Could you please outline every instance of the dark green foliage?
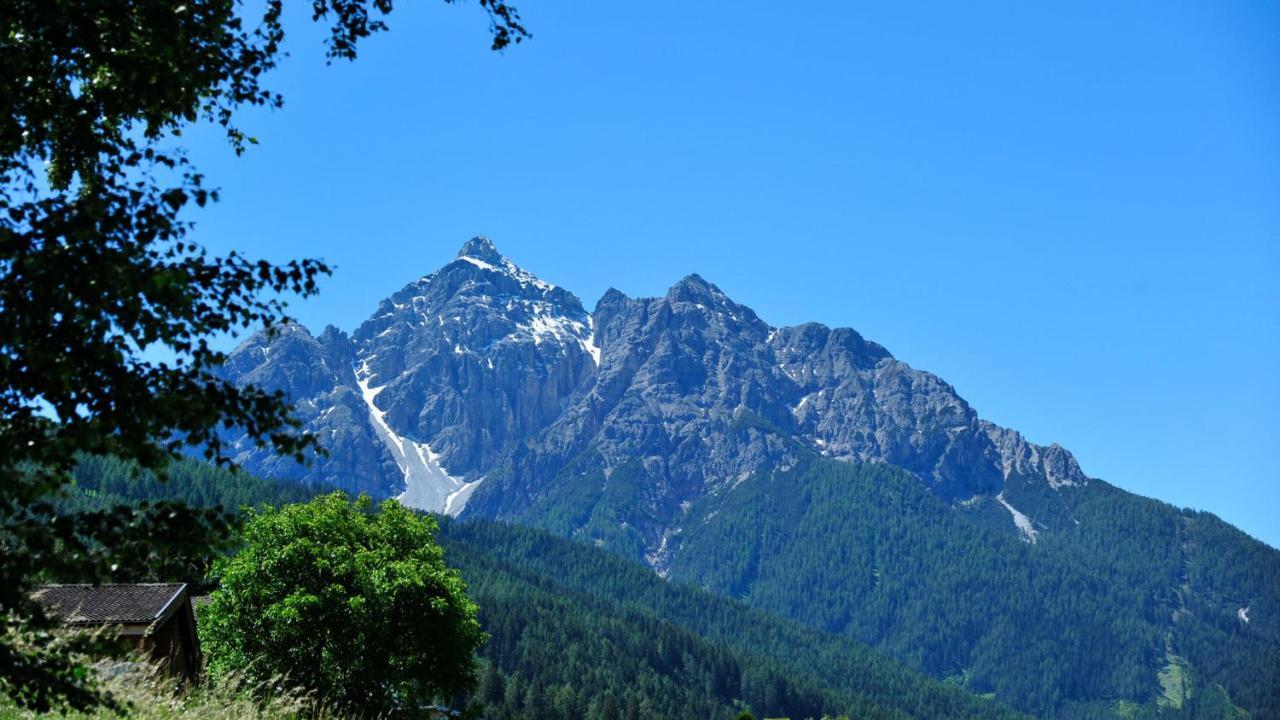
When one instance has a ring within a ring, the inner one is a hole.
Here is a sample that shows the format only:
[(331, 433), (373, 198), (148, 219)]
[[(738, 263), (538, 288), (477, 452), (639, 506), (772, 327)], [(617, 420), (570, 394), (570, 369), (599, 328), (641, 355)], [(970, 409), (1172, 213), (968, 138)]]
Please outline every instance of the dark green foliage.
[(83, 457), (73, 470), (74, 482), (48, 501), (48, 516), (44, 521), (56, 530), (53, 534), (31, 533), (27, 537), (45, 537), (51, 541), (43, 552), (38, 546), (30, 546), (33, 576), (41, 582), (80, 582), (95, 578), (110, 582), (186, 582), (198, 590), (204, 587), (213, 562), (230, 548), (236, 532), (235, 512), (271, 500), (275, 502), (305, 502), (321, 491), (290, 484), (280, 484), (192, 460), (177, 460), (166, 469), (166, 480), (117, 458)]
[[(1219, 717), (1206, 709), (1218, 706), (1212, 698), (1223, 697), (1259, 717), (1280, 716), (1280, 552), (1250, 537), (1211, 514), (1178, 509), (1161, 502), (1131, 495), (1100, 481), (1086, 488), (1066, 489), (1063, 499), (1080, 524), (1041, 537), (1044, 551), (1068, 553), (1148, 598), (1155, 611), (1155, 625), (1162, 629), (1162, 648), (1190, 664), (1193, 696), (1187, 717)], [(1240, 617), (1241, 609), (1247, 609), (1248, 623)], [(1163, 651), (1155, 664), (1165, 664)]]
[[(470, 558), (462, 563), (472, 595), (481, 606), (481, 622), (492, 638), (480, 653), (495, 680), (489, 680), (489, 693), (479, 692), (473, 702), (486, 718), (565, 717), (618, 717), (606, 713), (605, 706), (633, 706), (639, 718), (685, 718), (730, 717), (740, 701), (753, 707), (768, 708), (776, 716), (820, 717), (825, 711), (853, 706), (857, 701), (809, 679), (790, 677), (756, 658), (732, 652), (663, 621), (609, 603), (549, 586), (538, 578), (490, 564), (487, 558)], [(860, 703), (867, 717), (892, 717), (896, 715)], [(498, 693), (498, 688), (523, 688), (523, 692)], [(450, 546), (450, 558), (459, 558), (458, 546)]]
[(979, 504), (960, 514), (928, 493), (915, 478), (888, 466), (857, 466), (813, 457), (787, 472), (756, 474), (722, 497), (712, 497), (689, 510), (694, 518), (675, 552), (674, 575), (824, 631), (855, 638), (936, 676), (957, 678), (964, 686), (1036, 712), (1071, 715), (1096, 705), (1100, 698), (1122, 698), (1153, 707), (1161, 691), (1157, 676), (1174, 654), (1190, 663), (1193, 694), (1220, 685), (1235, 703), (1263, 717), (1276, 713), (1277, 648), (1272, 621), (1242, 623), (1235, 613), (1244, 605), (1273, 606), (1280, 594), (1280, 555), (1217, 521), (1122, 493), (1099, 481), (1044, 497), (1058, 505), (1046, 512), (1025, 495), (1017, 500), (1034, 518), (1057, 512), (1070, 521), (1063, 529), (1041, 532), (1036, 545), (1020, 541), (1002, 507), (1003, 518)]
[[(791, 475), (751, 477), (726, 499), (712, 520), (732, 520), (738, 535), (690, 531), (680, 552), (718, 562), (714, 576), (749, 600), (801, 619), (815, 629), (807, 629), (707, 592), (664, 581), (647, 568), (582, 543), (567, 541), (533, 528), (442, 519), (441, 542), (470, 585), (494, 642), (481, 651), (488, 659), (477, 696), (498, 713), (522, 706), (531, 685), (540, 682), (547, 697), (589, 708), (627, 708), (627, 684), (595, 683), (589, 692), (560, 658), (579, 652), (601, 660), (603, 676), (621, 678), (639, 673), (631, 658), (618, 653), (632, 627), (637, 638), (683, 633), (745, 668), (759, 667), (784, 677), (793, 688), (817, 687), (838, 714), (852, 701), (921, 717), (983, 717), (1008, 712), (999, 705), (923, 678), (847, 637), (863, 631), (883, 648), (929, 647), (933, 655), (903, 653), (912, 663), (943, 656), (991, 627), (1007, 629), (980, 642), (989, 652), (935, 673), (979, 691), (992, 673), (1014, 691), (1042, 692), (1038, 674), (1067, 683), (1056, 663), (1089, 681), (1091, 660), (1115, 669), (1125, 641), (1148, 647), (1135, 676), (1126, 670), (1107, 682), (1145, 687), (1138, 701), (1063, 699), (1051, 716), (1078, 718), (1232, 718), (1241, 706), (1269, 718), (1277, 685), (1276, 628), (1277, 553), (1209, 515), (1185, 512), (1093, 482), (1089, 488), (1063, 488), (1059, 502), (1082, 522), (1057, 532), (1042, 532), (1034, 546), (1017, 539), (1003, 507), (987, 522), (944, 505), (891, 468), (823, 463), (824, 472), (798, 466)], [(1156, 708), (1157, 679), (1169, 648), (1189, 662), (1192, 695), (1183, 708)], [(685, 668), (655, 665), (636, 711), (678, 698), (683, 685), (668, 680)], [(235, 501), (252, 505), (298, 488), (261, 482)], [(531, 629), (512, 645), (501, 640), (501, 618), (517, 618)], [(891, 624), (872, 635), (888, 606), (924, 630)], [(123, 498), (145, 498), (144, 486), (125, 479), (115, 485)], [(213, 483), (208, 499), (227, 501), (236, 485)], [(712, 694), (693, 701), (731, 709), (730, 697)], [(1004, 657), (1035, 661), (1036, 672), (1023, 672)], [(1083, 623), (1069, 634), (1050, 624), (1057, 621)], [(1249, 606), (1251, 622), (1241, 623), (1236, 610)], [(991, 619), (1009, 611), (1020, 625)], [(748, 704), (759, 716), (773, 716), (766, 706)], [(1183, 596), (1188, 608), (1173, 622)]]
[(319, 494), (329, 492), (330, 488), (309, 488), (297, 484), (272, 481), (189, 459), (174, 461), (166, 470), (164, 480), (153, 473), (138, 470), (136, 465), (114, 458), (86, 457), (74, 469), (74, 482), (54, 503), (60, 511), (95, 509), (112, 504), (132, 504), (165, 500), (201, 508), (220, 508), (230, 512), (238, 512), (241, 508), (269, 504), (274, 505), (305, 502)]
[(235, 672), (260, 683), (286, 682), (313, 693), (325, 704), (354, 716), (379, 716), (396, 710), (413, 710), (470, 689), (474, 683), (472, 654), (483, 641), (475, 609), (456, 570), (449, 568), (435, 539), (436, 520), (415, 513), (389, 499), (375, 509), (366, 495), (352, 503), (343, 493), (332, 493), (306, 503), (251, 511), (243, 532), (244, 546), (233, 556), (218, 562), (220, 585), (200, 614), (200, 635), (214, 680)]
[(1046, 554), (1010, 535), (976, 527), (935, 498), (915, 479), (887, 466), (858, 466), (812, 459), (785, 473), (764, 473), (748, 479), (723, 498), (713, 498), (689, 511), (694, 518), (716, 513), (711, 522), (697, 523), (683, 536), (677, 576), (796, 619), (824, 631), (853, 637), (938, 676), (964, 675), (971, 690), (994, 693), (1027, 709), (1048, 710), (1068, 700), (1097, 697), (1145, 697), (1154, 692), (1155, 675), (1141, 673), (1161, 638), (1142, 617), (1143, 598), (1128, 587)]
[[(705, 666), (722, 669), (706, 677), (680, 663), (659, 665), (680, 677), (700, 677), (682, 684), (708, 687), (741, 700), (758, 715), (804, 717), (820, 709), (831, 715), (846, 713), (852, 717), (1016, 717), (1005, 707), (928, 679), (856, 643), (806, 629), (728, 599), (659, 578), (647, 568), (587, 545), (563, 540), (536, 529), (480, 521), (442, 522), (441, 540), (470, 583), (472, 595), (480, 605), (482, 618), (522, 617), (524, 598), (545, 597), (560, 613), (548, 612), (543, 618), (550, 639), (560, 634), (568, 642), (593, 643), (592, 636), (568, 631), (554, 624), (580, 617), (587, 621), (601, 614), (616, 621), (625, 618), (641, 647), (669, 634), (664, 643), (688, 643), (696, 639), (725, 656), (726, 661)], [(516, 665), (517, 672), (547, 674), (560, 680), (543, 679), (544, 685), (575, 681), (575, 674), (564, 675), (554, 640), (512, 645), (512, 657), (536, 659), (529, 665)], [(486, 627), (494, 637), (481, 656), (505, 652), (500, 621), (487, 620)], [(585, 658), (611, 656), (608, 649), (593, 649)], [(615, 691), (616, 698), (626, 699), (624, 682)], [(501, 669), (510, 670), (499, 655), (495, 661)], [(523, 683), (533, 681), (534, 676), (517, 674)], [(612, 671), (619, 683), (628, 673)], [(616, 637), (598, 629), (602, 637)], [(521, 637), (537, 636), (528, 630)]]
[(561, 535), (573, 534), (577, 539), (603, 547), (625, 558), (641, 561), (644, 554), (644, 538), (632, 522), (638, 514), (650, 512), (638, 498), (644, 497), (645, 474), (641, 462), (631, 460), (613, 469), (608, 476), (592, 463), (590, 472), (580, 473), (574, 463), (562, 473), (562, 479), (551, 493), (539, 498), (521, 514), (520, 518), (536, 519), (536, 524)]

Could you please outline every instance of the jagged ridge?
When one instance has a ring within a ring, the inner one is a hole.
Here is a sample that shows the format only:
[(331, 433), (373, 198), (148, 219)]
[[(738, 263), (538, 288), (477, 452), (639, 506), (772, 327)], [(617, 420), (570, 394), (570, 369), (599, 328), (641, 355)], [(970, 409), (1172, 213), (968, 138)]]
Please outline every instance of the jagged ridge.
[(253, 472), (399, 497), (418, 507), (457, 514), (474, 495), (476, 512), (496, 517), (517, 516), (556, 492), (557, 478), (575, 459), (580, 472), (593, 463), (606, 477), (623, 464), (639, 461), (647, 515), (636, 523), (640, 545), (654, 562), (683, 505), (763, 468), (788, 466), (797, 448), (743, 420), (754, 418), (833, 459), (893, 464), (911, 471), (943, 498), (963, 501), (982, 494), (1001, 499), (1028, 540), (1051, 519), (1028, 518), (1000, 495), (1009, 476), (1042, 481), (1051, 488), (1088, 482), (1068, 452), (1055, 445), (1045, 448), (979, 418), (969, 405), (938, 377), (911, 368), (853, 330), (812, 324), (776, 329), (697, 274), (682, 279), (662, 298), (631, 298), (611, 289), (588, 314), (576, 296), (533, 275), (503, 256), (488, 238), (473, 237), (452, 262), (392, 294), (349, 338), (331, 326), (317, 339), (298, 326), (256, 335), (231, 354), (226, 370), (235, 380), (286, 390), (308, 426), (333, 453), (308, 468), (290, 465), (242, 442), (239, 460)]

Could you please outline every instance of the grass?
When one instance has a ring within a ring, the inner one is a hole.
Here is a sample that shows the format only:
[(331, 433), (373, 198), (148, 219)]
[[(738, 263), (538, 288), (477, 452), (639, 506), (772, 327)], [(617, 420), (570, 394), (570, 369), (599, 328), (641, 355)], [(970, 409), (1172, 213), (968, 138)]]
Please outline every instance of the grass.
[(1171, 707), (1175, 709), (1180, 709), (1189, 697), (1189, 690), (1187, 682), (1185, 661), (1180, 657), (1170, 652), (1167, 656), (1167, 664), (1158, 676), (1162, 691), (1158, 702), (1161, 707)]
[(71, 720), (117, 720), (124, 718), (143, 720), (168, 720), (176, 718), (187, 720), (269, 720), (304, 717), (320, 720), (340, 720), (341, 716), (320, 707), (309, 697), (296, 693), (273, 693), (268, 700), (254, 700), (257, 688), (234, 682), (213, 686), (207, 683), (181, 691), (174, 681), (151, 672), (141, 672), (131, 669), (121, 672), (121, 665), (98, 668), (104, 678), (100, 686), (125, 707), (124, 713), (102, 708), (84, 712), (72, 711), (56, 711), (41, 714), (18, 708), (7, 698), (0, 694), (0, 720), (51, 720), (55, 718), (67, 718)]

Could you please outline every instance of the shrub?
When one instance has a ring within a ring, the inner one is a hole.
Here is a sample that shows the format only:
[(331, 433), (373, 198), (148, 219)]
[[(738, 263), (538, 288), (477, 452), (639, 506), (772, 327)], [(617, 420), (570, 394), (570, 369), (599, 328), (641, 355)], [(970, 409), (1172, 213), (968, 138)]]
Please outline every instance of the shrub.
[(447, 700), (475, 686), (474, 652), (485, 639), (457, 571), (447, 567), (436, 539), (437, 523), (388, 499), (375, 509), (367, 495), (353, 501), (336, 492), (306, 503), (252, 512), (245, 528), (243, 550), (215, 566), (222, 583), (200, 615), (201, 636), (213, 680), (240, 672), (257, 681), (283, 677), (293, 686), (314, 694), (325, 704), (353, 714), (372, 715), (419, 707), (441, 699)]

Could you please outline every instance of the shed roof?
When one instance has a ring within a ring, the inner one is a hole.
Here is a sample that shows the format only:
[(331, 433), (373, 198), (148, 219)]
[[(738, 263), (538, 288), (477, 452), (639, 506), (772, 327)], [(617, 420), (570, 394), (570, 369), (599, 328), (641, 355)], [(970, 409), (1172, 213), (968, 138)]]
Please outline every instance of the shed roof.
[(186, 592), (186, 585), (179, 583), (158, 583), (154, 584), (114, 584), (92, 585), (84, 584), (50, 585), (38, 587), (32, 596), (53, 615), (68, 623), (77, 624), (150, 624), (167, 616)]

